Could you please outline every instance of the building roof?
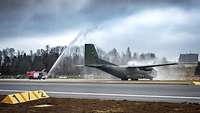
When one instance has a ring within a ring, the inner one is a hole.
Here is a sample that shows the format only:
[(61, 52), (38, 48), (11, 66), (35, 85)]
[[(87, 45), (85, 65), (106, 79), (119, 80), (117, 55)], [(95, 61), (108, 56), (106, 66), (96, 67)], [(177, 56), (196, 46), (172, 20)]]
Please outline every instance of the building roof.
[(191, 53), (193, 54), (189, 53), (191, 54), (180, 54), (179, 59), (179, 63), (198, 63), (198, 54)]

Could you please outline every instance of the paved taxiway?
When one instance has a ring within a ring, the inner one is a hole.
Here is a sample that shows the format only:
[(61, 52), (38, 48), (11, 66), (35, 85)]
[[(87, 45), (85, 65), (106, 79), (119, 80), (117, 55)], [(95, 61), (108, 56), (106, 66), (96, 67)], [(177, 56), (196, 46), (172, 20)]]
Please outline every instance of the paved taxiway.
[(42, 81), (32, 80), (0, 80), (0, 95), (7, 94), (14, 92), (18, 92), (32, 90), (43, 90), (47, 91), (50, 96), (57, 97), (64, 97), (71, 98), (69, 97), (78, 98), (88, 98), (109, 99), (131, 100), (136, 101), (155, 101), (176, 102), (196, 102), (200, 103), (200, 86), (180, 84), (150, 84), (142, 83), (136, 84), (126, 83), (118, 81), (113, 82), (109, 82), (109, 80), (104, 84), (102, 80), (99, 83), (98, 81), (90, 83), (91, 82), (77, 82), (57, 81), (57, 80), (52, 82), (47, 80)]

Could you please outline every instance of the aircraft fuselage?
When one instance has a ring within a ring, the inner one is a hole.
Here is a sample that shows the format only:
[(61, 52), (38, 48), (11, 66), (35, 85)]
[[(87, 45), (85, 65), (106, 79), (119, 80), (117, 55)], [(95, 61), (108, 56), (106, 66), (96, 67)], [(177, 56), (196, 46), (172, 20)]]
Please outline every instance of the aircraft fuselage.
[[(148, 70), (146, 70), (138, 68), (130, 69), (122, 67), (110, 65), (105, 65), (98, 67), (94, 67), (96, 68), (103, 71), (115, 76), (119, 78), (121, 78), (121, 80), (129, 80), (127, 79), (135, 80), (142, 79), (144, 78), (152, 80), (156, 75), (156, 71), (152, 68)], [(87, 66), (90, 67), (92, 66)]]

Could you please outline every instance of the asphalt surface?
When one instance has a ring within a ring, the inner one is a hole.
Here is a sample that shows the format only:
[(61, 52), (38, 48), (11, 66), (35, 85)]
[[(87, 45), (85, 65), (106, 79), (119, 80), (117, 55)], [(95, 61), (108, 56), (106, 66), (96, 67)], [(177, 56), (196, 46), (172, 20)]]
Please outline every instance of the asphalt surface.
[(23, 81), (13, 80), (10, 81), (8, 80), (4, 81), (0, 81), (0, 95), (11, 94), (9, 93), (18, 92), (33, 90), (43, 90), (47, 91), (48, 95), (54, 97), (78, 98), (88, 98), (107, 99), (122, 100), (143, 101), (151, 101), (156, 102), (160, 101), (169, 102), (174, 102), (176, 103), (183, 102), (200, 103), (200, 86), (180, 84), (148, 84), (144, 83), (135, 84), (116, 82), (112, 83), (112, 82), (107, 83), (99, 82), (88, 83), (88, 82), (59, 82), (53, 81), (55, 82), (41, 81), (31, 81), (27, 80)]

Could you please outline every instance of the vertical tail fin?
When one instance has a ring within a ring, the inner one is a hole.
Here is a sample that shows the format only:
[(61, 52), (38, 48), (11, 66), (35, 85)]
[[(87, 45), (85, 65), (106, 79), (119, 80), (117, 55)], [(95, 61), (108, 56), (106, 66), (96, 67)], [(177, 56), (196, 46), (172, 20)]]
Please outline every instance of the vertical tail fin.
[(99, 58), (98, 57), (97, 51), (96, 50), (93, 44), (85, 44), (85, 66), (90, 66), (101, 65), (105, 64), (110, 65), (116, 65), (114, 64), (113, 64), (107, 61), (103, 60)]
[(93, 65), (98, 64), (98, 55), (95, 48), (93, 44), (85, 44), (85, 65)]

